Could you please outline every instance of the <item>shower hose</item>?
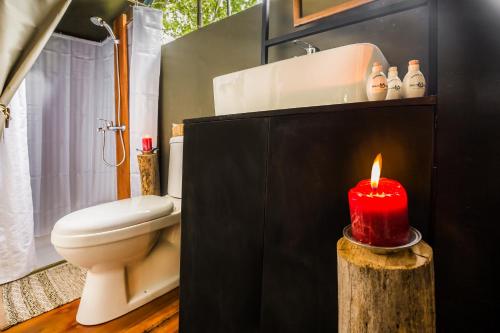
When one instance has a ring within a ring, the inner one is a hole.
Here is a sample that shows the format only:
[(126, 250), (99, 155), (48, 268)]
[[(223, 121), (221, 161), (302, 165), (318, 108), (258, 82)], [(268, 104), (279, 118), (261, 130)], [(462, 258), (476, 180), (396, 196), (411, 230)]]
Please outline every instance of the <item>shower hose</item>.
[[(114, 43), (115, 67), (116, 74), (117, 78), (118, 87), (117, 92), (118, 90), (117, 115), (117, 127), (121, 127), (121, 84), (119, 68), (118, 45), (117, 43)], [(111, 163), (106, 160), (105, 152), (106, 142), (106, 130), (103, 131), (102, 158), (103, 162), (108, 166), (113, 167), (117, 167), (121, 165), (125, 162), (126, 156), (126, 152), (125, 150), (123, 134), (124, 130), (118, 128), (121, 145), (122, 153), (122, 158), (119, 163), (115, 164)]]

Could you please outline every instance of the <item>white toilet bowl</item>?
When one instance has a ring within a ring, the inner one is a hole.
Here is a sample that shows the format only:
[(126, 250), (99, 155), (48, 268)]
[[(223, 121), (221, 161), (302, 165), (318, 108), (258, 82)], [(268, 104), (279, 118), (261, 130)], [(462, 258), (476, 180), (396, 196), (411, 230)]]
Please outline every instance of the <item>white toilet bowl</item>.
[(182, 178), (183, 136), (170, 139), (170, 151), (168, 185), (168, 196), (163, 197), (150, 195), (115, 201), (76, 211), (65, 216), (56, 223), (51, 234), (51, 241), (58, 253), (69, 262), (88, 269), (85, 283), (76, 319), (82, 325), (94, 325), (106, 322), (125, 314), (179, 286), (180, 256), (180, 235)]
[(51, 234), (51, 240), (58, 253), (69, 262), (88, 269), (84, 288), (77, 315), (77, 322), (86, 325), (96, 325), (119, 317), (179, 286), (180, 246), (180, 223), (181, 199), (168, 196), (141, 196), (99, 205), (71, 213), (57, 222)]

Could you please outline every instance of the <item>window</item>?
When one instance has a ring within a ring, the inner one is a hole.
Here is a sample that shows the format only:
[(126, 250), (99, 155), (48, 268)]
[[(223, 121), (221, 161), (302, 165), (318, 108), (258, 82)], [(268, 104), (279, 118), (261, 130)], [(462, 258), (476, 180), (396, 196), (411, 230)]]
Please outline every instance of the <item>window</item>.
[[(262, 1), (260, 0), (171, 0), (154, 0), (151, 7), (163, 10), (163, 22), (166, 34), (175, 38), (182, 36), (199, 28), (198, 19), (199, 9), (201, 16), (201, 26), (207, 25), (251, 7)], [(201, 3), (201, 8), (197, 5)]]

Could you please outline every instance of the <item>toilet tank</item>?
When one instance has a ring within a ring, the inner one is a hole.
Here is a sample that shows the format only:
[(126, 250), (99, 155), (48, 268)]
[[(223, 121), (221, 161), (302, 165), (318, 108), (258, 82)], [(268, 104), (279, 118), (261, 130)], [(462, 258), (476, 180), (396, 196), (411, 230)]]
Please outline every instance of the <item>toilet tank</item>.
[(183, 140), (183, 136), (178, 136), (170, 138), (170, 154), (169, 163), (168, 186), (168, 195), (180, 199), (182, 196), (182, 180)]

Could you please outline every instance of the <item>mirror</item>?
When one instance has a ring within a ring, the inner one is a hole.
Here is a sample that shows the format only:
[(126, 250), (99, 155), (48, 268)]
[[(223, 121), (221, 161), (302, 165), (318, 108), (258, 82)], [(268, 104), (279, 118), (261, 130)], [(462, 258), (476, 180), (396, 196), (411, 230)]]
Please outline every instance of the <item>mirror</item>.
[(294, 26), (298, 26), (315, 21), (328, 16), (352, 9), (375, 0), (293, 0), (293, 6)]

